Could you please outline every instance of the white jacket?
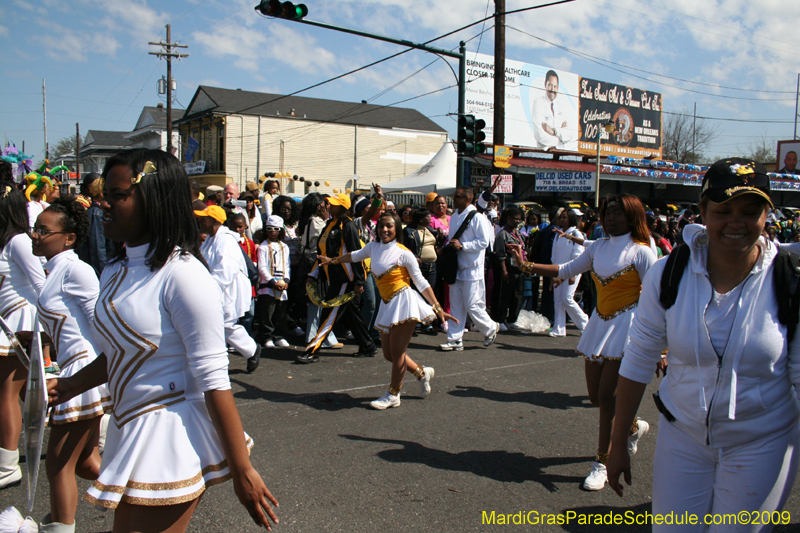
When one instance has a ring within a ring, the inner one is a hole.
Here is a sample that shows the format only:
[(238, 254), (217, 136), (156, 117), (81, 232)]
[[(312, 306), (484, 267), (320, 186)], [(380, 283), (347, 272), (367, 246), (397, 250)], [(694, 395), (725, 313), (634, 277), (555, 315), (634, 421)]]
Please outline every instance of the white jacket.
[(773, 278), (773, 261), (777, 253), (776, 247), (759, 239), (761, 254), (750, 274), (742, 283), (734, 320), (723, 356), (718, 360), (704, 316), (714, 293), (706, 269), (707, 249), (693, 248), (689, 265), (683, 275), (675, 304), (666, 312), (659, 302), (660, 282), (667, 258), (659, 260), (646, 275), (635, 319), (631, 328), (619, 374), (634, 381), (649, 384), (662, 350), (668, 346), (668, 372), (659, 389), (662, 400), (682, 428), (701, 442), (717, 447), (741, 445), (786, 429), (796, 422), (800, 411), (797, 388), (800, 383), (800, 335), (795, 335), (791, 346), (787, 346), (786, 327), (778, 321), (778, 309)]
[(238, 233), (234, 233), (225, 226), (221, 226), (215, 236), (209, 236), (201, 247), (201, 251), (208, 264), (211, 275), (221, 288), (223, 309), (226, 325), (235, 321), (249, 311), (252, 298), (252, 286), (247, 275), (247, 268), (241, 248), (238, 243), (239, 237)]
[[(567, 263), (580, 256), (585, 251), (585, 246), (576, 243), (566, 237), (556, 236), (552, 249), (551, 256), (552, 264), (559, 265)], [(564, 233), (584, 239), (584, 235), (575, 227), (571, 227)]]
[[(458, 253), (458, 267), (457, 280), (484, 280), (484, 268), (485, 250), (494, 244), (494, 233), (490, 222), (486, 217), (476, 213), (459, 239), (463, 247)], [(461, 213), (457, 211), (453, 213), (450, 220), (448, 241), (454, 237), (467, 215), (477, 209), (472, 205), (468, 205)]]

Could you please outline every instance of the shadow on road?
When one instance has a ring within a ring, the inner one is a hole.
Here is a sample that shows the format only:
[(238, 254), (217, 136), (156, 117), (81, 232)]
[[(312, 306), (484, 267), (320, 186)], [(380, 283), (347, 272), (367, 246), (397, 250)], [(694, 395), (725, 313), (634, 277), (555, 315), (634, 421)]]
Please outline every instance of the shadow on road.
[(537, 391), (528, 391), (508, 393), (487, 390), (482, 388), (456, 385), (456, 390), (448, 391), (449, 395), (465, 398), (478, 398), (501, 402), (510, 402), (526, 403), (551, 409), (559, 409), (564, 410), (576, 407), (592, 407), (588, 396), (572, 396), (566, 393)]
[(276, 403), (298, 403), (318, 410), (331, 411), (337, 411), (354, 408), (366, 408), (367, 400), (360, 398), (354, 398), (348, 394), (342, 393), (328, 392), (304, 394), (294, 394), (282, 392), (266, 391), (242, 381), (231, 379), (231, 382), (240, 385), (244, 390), (235, 392), (234, 397), (241, 400), (264, 400)]
[(371, 438), (354, 435), (339, 435), (350, 440), (399, 445), (402, 449), (382, 450), (376, 455), (386, 461), (396, 463), (419, 463), (437, 469), (467, 472), (501, 482), (522, 483), (528, 481), (539, 483), (550, 492), (556, 492), (558, 488), (555, 483), (577, 483), (582, 481), (584, 477), (566, 476), (547, 473), (543, 470), (553, 466), (591, 461), (592, 457), (565, 457), (537, 458), (518, 453), (511, 453), (503, 450), (483, 451), (468, 451), (455, 453), (429, 448), (418, 443), (404, 440)]

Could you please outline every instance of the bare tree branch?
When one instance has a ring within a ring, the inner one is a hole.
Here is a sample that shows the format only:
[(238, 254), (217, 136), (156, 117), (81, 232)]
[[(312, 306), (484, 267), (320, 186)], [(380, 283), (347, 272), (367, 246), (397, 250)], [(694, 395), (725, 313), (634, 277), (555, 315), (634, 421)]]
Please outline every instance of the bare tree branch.
[(702, 119), (696, 119), (684, 109), (680, 113), (672, 114), (665, 114), (663, 137), (663, 155), (664, 159), (693, 164), (700, 163), (703, 158), (703, 152), (719, 133), (718, 127)]

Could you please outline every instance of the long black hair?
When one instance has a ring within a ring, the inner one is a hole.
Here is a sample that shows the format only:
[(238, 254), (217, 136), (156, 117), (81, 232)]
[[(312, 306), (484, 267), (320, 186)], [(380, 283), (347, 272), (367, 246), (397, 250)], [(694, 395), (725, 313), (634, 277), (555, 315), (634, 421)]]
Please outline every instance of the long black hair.
[(404, 244), (404, 234), (402, 226), (402, 221), (397, 213), (391, 212), (383, 212), (378, 219), (376, 225), (376, 235), (379, 231), (382, 219), (390, 219), (394, 222), (395, 226), (395, 239), (398, 244)]
[(297, 235), (301, 235), (304, 233), (306, 225), (308, 224), (312, 217), (317, 214), (319, 206), (325, 202), (326, 195), (315, 192), (311, 192), (303, 198), (302, 202), (297, 231)]
[(288, 202), (291, 206), (291, 213), (288, 219), (283, 220), (286, 226), (293, 226), (298, 220), (298, 211), (296, 203), (293, 198), (285, 195), (279, 195), (274, 198), (272, 205), (272, 214), (278, 216), (282, 204)]
[(21, 191), (10, 181), (4, 181), (0, 183), (0, 250), (4, 248), (13, 237), (19, 234), (29, 232), (29, 219), (27, 211), (27, 202), (25, 197)]
[[(142, 171), (147, 161), (153, 162), (157, 170), (156, 174), (145, 175), (136, 186), (134, 193), (140, 193), (143, 201), (145, 215), (144, 219), (151, 238), (148, 248), (146, 264), (154, 271), (163, 267), (177, 247), (182, 255), (191, 254), (208, 267), (199, 249), (199, 232), (192, 210), (190, 188), (185, 170), (177, 158), (161, 150), (147, 149), (136, 149), (119, 153), (107, 161), (102, 174), (105, 180), (113, 167), (120, 165), (129, 167), (135, 176)], [(113, 261), (117, 261), (126, 257), (125, 248), (119, 244)]]
[(57, 213), (61, 215), (60, 222), (64, 231), (76, 235), (76, 240), (71, 249), (76, 249), (85, 241), (89, 234), (90, 228), (90, 222), (86, 208), (77, 201), (67, 197), (58, 197), (52, 201), (45, 211), (49, 211)]

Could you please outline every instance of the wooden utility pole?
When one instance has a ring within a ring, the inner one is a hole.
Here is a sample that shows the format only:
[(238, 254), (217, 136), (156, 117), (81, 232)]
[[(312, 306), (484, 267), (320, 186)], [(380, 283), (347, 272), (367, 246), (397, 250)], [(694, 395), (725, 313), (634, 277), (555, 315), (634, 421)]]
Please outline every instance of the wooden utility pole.
[(495, 0), (495, 58), (494, 81), (494, 95), (493, 146), (504, 145), (505, 103), (505, 0)]
[(173, 52), (173, 48), (187, 48), (189, 46), (171, 42), (171, 28), (169, 24), (166, 25), (166, 42), (149, 42), (150, 45), (159, 46), (163, 49), (158, 52), (149, 52), (149, 54), (157, 56), (161, 59), (166, 59), (167, 63), (167, 81), (166, 85), (167, 113), (167, 152), (171, 154), (173, 150), (172, 143), (172, 106), (171, 102), (172, 98), (172, 86), (171, 63), (172, 58), (186, 58), (190, 55)]
[(80, 168), (80, 157), (81, 139), (79, 131), (79, 123), (76, 123), (76, 147), (75, 151), (76, 161), (76, 170), (77, 182), (79, 186), (81, 181)]
[(49, 159), (49, 147), (47, 137), (47, 130), (46, 107), (46, 98), (45, 79), (43, 78), (42, 84), (43, 106), (43, 117), (44, 139), (45, 155), (45, 159)]

